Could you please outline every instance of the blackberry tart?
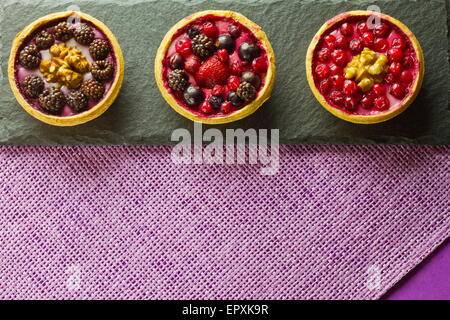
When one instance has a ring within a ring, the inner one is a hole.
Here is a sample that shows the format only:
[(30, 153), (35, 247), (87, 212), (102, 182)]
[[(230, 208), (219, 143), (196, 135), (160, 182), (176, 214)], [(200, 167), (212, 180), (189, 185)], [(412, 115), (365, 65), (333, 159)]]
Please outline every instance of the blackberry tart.
[(412, 32), (401, 22), (387, 15), (369, 11), (351, 11), (339, 15), (326, 22), (317, 33), (311, 43), (307, 53), (306, 64), (308, 82), (315, 96), (322, 106), (334, 115), (349, 122), (361, 124), (371, 124), (383, 122), (395, 117), (407, 109), (416, 98), (421, 88), (424, 75), (424, 58), (420, 44)]
[(100, 21), (86, 14), (72, 11), (52, 14), (44, 17), (32, 23), (17, 35), (13, 43), (8, 68), (8, 72), (11, 88), (17, 100), (26, 111), (34, 117), (46, 123), (57, 126), (73, 126), (85, 123), (98, 117), (107, 110), (117, 97), (123, 82), (124, 72), (124, 63), (120, 46), (111, 31)]
[(208, 124), (219, 124), (233, 122), (244, 118), (252, 114), (270, 97), (276, 74), (275, 56), (267, 37), (260, 27), (239, 13), (228, 11), (202, 11), (194, 14), (177, 23), (167, 34), (163, 40), (157, 53), (155, 64), (155, 77), (162, 95), (175, 111), (191, 120)]

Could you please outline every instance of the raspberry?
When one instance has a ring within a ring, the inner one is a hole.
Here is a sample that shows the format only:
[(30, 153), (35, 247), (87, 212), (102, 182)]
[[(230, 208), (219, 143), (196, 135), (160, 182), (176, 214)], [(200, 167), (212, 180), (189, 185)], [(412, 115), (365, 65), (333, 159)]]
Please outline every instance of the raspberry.
[(168, 76), (168, 83), (169, 87), (175, 91), (184, 91), (187, 87), (189, 84), (189, 78), (187, 74), (182, 70), (177, 69), (177, 70), (172, 71)]
[(231, 110), (231, 106), (232, 106), (231, 102), (227, 101), (223, 103), (221, 107), (221, 112), (225, 114), (229, 113)]
[(61, 112), (66, 103), (66, 100), (64, 95), (59, 89), (55, 87), (50, 87), (52, 88), (45, 89), (42, 94), (39, 95), (39, 103), (43, 110), (49, 113), (53, 114), (57, 114)]
[(38, 97), (44, 89), (44, 83), (42, 79), (40, 77), (36, 76), (29, 76), (24, 79), (24, 80), (22, 84), (25, 95), (29, 98), (34, 99)]
[(219, 85), (217, 85), (213, 88), (212, 93), (212, 95), (217, 96), (221, 96), (223, 92), (223, 87)]
[(200, 58), (204, 60), (208, 58), (213, 54), (215, 47), (214, 41), (210, 38), (203, 34), (200, 34), (194, 38), (191, 43), (191, 49), (194, 54)]
[(35, 42), (38, 49), (42, 50), (46, 50), (50, 48), (55, 42), (55, 38), (54, 38), (53, 34), (52, 34), (45, 30), (41, 30), (43, 31), (39, 32), (35, 39)]
[(36, 68), (39, 67), (41, 60), (41, 55), (36, 45), (31, 44), (31, 45), (26, 46), (20, 53), (19, 58), (19, 63), (27, 69), (31, 70)]
[(78, 91), (72, 91), (67, 97), (67, 103), (74, 111), (79, 112), (84, 111), (88, 106), (88, 99), (82, 92)]
[(225, 49), (220, 49), (220, 51), (219, 49), (217, 53), (219, 57), (219, 59), (223, 62), (228, 62), (229, 55), (227, 50)]
[(206, 22), (203, 26), (202, 28), (202, 32), (208, 37), (213, 39), (217, 38), (219, 32), (217, 28), (214, 24), (210, 22)]
[(54, 34), (56, 39), (62, 42), (66, 42), (72, 38), (74, 33), (72, 25), (67, 23), (68, 22), (61, 22), (56, 26), (54, 30)]
[(215, 111), (208, 100), (205, 100), (201, 106), (200, 109), (201, 112), (205, 114), (211, 114)]
[(91, 55), (94, 60), (105, 60), (110, 52), (110, 48), (109, 44), (106, 40), (96, 39), (90, 44), (90, 46), (89, 50)]
[(259, 57), (254, 60), (252, 64), (253, 70), (258, 73), (261, 74), (265, 73), (267, 70), (267, 64), (264, 58), (263, 57)]
[(237, 77), (235, 76), (233, 76), (228, 79), (228, 87), (230, 90), (231, 91), (236, 91), (238, 88), (240, 84), (240, 79)]
[(192, 53), (191, 48), (191, 41), (188, 39), (182, 39), (178, 41), (175, 46), (176, 52), (180, 54), (185, 57), (187, 57)]
[(95, 38), (94, 33), (91, 27), (87, 25), (80, 26), (82, 27), (77, 28), (75, 32), (74, 33), (75, 40), (79, 43), (83, 45), (89, 45), (93, 42)]
[(239, 76), (243, 73), (243, 69), (242, 64), (240, 61), (236, 60), (231, 65), (231, 73), (234, 75)]
[(96, 101), (100, 100), (103, 96), (105, 91), (103, 84), (94, 79), (89, 79), (82, 84), (81, 89), (82, 92), (88, 99)]
[(94, 78), (99, 81), (104, 81), (108, 80), (112, 78), (114, 74), (114, 70), (113, 66), (109, 61), (105, 60), (100, 60), (102, 61), (97, 61), (92, 65), (91, 72)]
[(247, 102), (250, 102), (256, 99), (257, 93), (257, 89), (251, 84), (247, 82), (242, 82), (239, 86), (237, 90), (237, 96)]

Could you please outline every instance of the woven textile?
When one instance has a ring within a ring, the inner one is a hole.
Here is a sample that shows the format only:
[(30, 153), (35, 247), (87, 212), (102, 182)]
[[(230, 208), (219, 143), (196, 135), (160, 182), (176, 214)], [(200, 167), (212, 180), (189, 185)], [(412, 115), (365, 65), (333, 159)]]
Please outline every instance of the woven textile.
[(258, 165), (174, 165), (171, 160), (169, 147), (0, 147), (0, 298), (77, 299), (377, 299), (450, 236), (450, 147), (293, 146), (280, 149), (281, 168), (276, 176), (262, 176)]

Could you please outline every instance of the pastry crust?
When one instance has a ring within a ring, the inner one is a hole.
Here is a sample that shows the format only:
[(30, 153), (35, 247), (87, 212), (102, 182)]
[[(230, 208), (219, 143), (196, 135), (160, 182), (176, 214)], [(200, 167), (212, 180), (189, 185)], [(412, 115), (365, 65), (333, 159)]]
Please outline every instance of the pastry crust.
[[(369, 11), (350, 11), (339, 15), (325, 23), (316, 34), (311, 43), (307, 52), (306, 63), (307, 78), (310, 86), (316, 98), (324, 108), (337, 117), (346, 121), (359, 124), (374, 124), (384, 122), (397, 116), (406, 110), (416, 98), (420, 91), (423, 82), (424, 72), (424, 58), (422, 49), (414, 34), (401, 22), (385, 14)], [(391, 111), (384, 113), (369, 116), (353, 115), (340, 110), (330, 105), (318, 90), (314, 82), (312, 66), (314, 53), (316, 47), (323, 34), (331, 27), (337, 23), (352, 16), (377, 16), (391, 22), (404, 32), (406, 36), (410, 39), (420, 63), (420, 69), (419, 74), (414, 84), (412, 93), (402, 102), (402, 106)]]
[[(121, 88), (124, 78), (124, 63), (122, 51), (116, 38), (106, 25), (100, 21), (84, 13), (73, 11), (61, 12), (48, 15), (41, 18), (29, 25), (16, 36), (13, 43), (8, 66), (8, 74), (11, 88), (19, 104), (31, 115), (37, 119), (48, 124), (56, 126), (73, 126), (82, 124), (92, 120), (100, 116), (109, 108), (116, 98)], [(73, 15), (90, 22), (103, 32), (109, 40), (114, 50), (116, 62), (116, 76), (109, 91), (101, 102), (88, 111), (73, 116), (65, 117), (61, 117), (49, 115), (41, 112), (32, 107), (21, 94), (15, 80), (15, 58), (20, 47), (30, 34), (40, 27), (53, 21), (61, 19), (68, 18)]]
[[(270, 98), (276, 75), (276, 68), (275, 55), (272, 47), (266, 35), (259, 26), (241, 14), (230, 11), (209, 10), (196, 13), (185, 18), (172, 27), (165, 36), (158, 50), (155, 61), (155, 77), (159, 88), (163, 96), (169, 105), (176, 111), (183, 116), (193, 121), (200, 122), (207, 124), (224, 124), (240, 120), (252, 114), (259, 109), (262, 104)], [(173, 96), (169, 93), (164, 84), (163, 73), (163, 63), (166, 53), (172, 42), (173, 37), (177, 31), (187, 25), (201, 17), (209, 15), (213, 15), (232, 18), (248, 28), (263, 44), (265, 48), (269, 65), (265, 81), (265, 86), (260, 90), (257, 98), (252, 102), (240, 110), (231, 114), (213, 118), (203, 117), (193, 113), (179, 105)]]

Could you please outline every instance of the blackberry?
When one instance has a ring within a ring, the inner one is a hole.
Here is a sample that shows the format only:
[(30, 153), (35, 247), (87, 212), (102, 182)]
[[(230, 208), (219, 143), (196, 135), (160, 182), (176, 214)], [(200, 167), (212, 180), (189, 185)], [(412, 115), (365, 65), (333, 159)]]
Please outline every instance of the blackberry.
[(27, 69), (31, 70), (36, 68), (40, 65), (41, 59), (41, 55), (36, 45), (32, 44), (27, 46), (20, 52), (19, 57), (19, 63)]
[(95, 38), (94, 33), (91, 27), (87, 25), (83, 25), (75, 30), (74, 34), (75, 40), (79, 43), (83, 45), (89, 45), (93, 42)]
[(62, 42), (66, 42), (72, 38), (74, 34), (74, 33), (72, 25), (66, 22), (60, 22), (54, 29), (54, 34), (56, 39)]
[(42, 50), (46, 50), (50, 48), (55, 42), (55, 37), (49, 32), (45, 30), (43, 30), (36, 36), (35, 41), (36, 45), (38, 49)]
[(194, 39), (196, 36), (200, 34), (200, 32), (195, 28), (191, 28), (188, 30), (188, 34), (190, 39)]
[(40, 93), (39, 99), (39, 103), (42, 108), (47, 112), (53, 114), (59, 114), (65, 105), (66, 104), (66, 100), (64, 95), (59, 89), (55, 87), (50, 87), (52, 88), (45, 89), (41, 95)]
[(109, 44), (106, 40), (96, 39), (90, 44), (90, 53), (93, 59), (96, 60), (102, 60), (106, 59), (110, 51), (110, 47)]
[(191, 48), (193, 53), (200, 58), (204, 60), (208, 58), (214, 53), (215, 47), (214, 41), (210, 38), (203, 34), (199, 34), (192, 39), (191, 44)]
[(44, 89), (44, 83), (42, 79), (40, 77), (36, 76), (29, 76), (24, 79), (24, 80), (22, 84), (25, 95), (30, 98), (33, 99), (37, 98), (41, 93)]
[(91, 72), (94, 78), (99, 81), (104, 81), (108, 80), (112, 78), (114, 74), (114, 70), (113, 66), (109, 61), (105, 60), (100, 60), (102, 61), (97, 61), (92, 65)]
[(105, 91), (103, 84), (94, 79), (89, 79), (82, 84), (81, 89), (82, 93), (88, 98), (92, 100), (96, 101), (100, 100), (103, 96)]
[(189, 84), (189, 79), (188, 75), (182, 70), (178, 69), (173, 71), (168, 75), (168, 83), (169, 87), (175, 91), (184, 91)]
[(225, 99), (221, 96), (211, 96), (209, 100), (210, 103), (213, 108), (213, 109), (217, 110), (220, 109), (222, 104), (223, 104), (224, 100)]
[(67, 103), (74, 111), (79, 112), (84, 111), (88, 106), (88, 99), (82, 92), (78, 91), (72, 91), (67, 97)]
[(237, 95), (242, 99), (247, 102), (250, 102), (256, 99), (257, 94), (257, 90), (253, 85), (248, 82), (244, 82), (246, 81), (242, 82), (237, 90)]

